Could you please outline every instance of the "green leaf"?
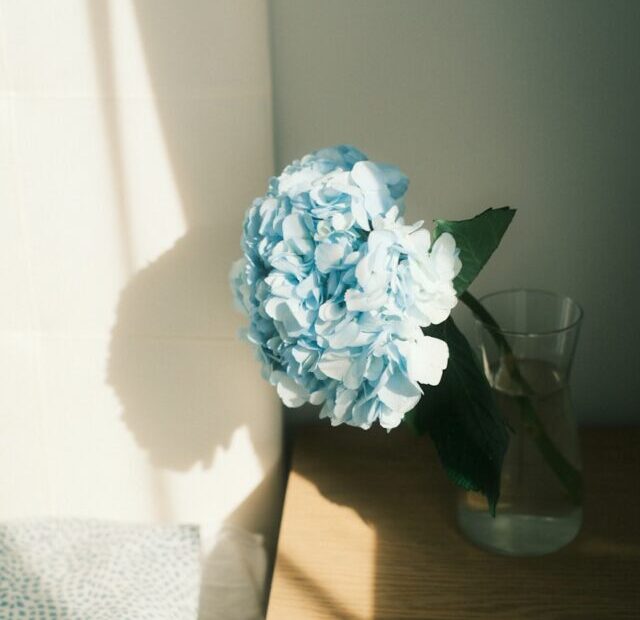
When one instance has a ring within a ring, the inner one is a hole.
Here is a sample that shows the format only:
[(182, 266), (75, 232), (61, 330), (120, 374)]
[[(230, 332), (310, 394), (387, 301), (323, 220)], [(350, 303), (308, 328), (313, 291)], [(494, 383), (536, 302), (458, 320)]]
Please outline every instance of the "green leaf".
[(508, 444), (508, 432), (504, 421), (495, 404), (491, 389), (467, 340), (450, 317), (444, 323), (425, 328), (425, 334), (445, 340), (448, 344), (450, 353), (449, 361), (439, 386), (426, 386), (424, 395), (414, 410), (405, 416), (405, 420), (419, 433), (429, 433), (435, 445), (441, 462), (450, 478), (458, 485), (467, 490), (479, 491), (487, 497), (491, 514), (495, 516), (495, 509), (500, 493), (500, 479), (503, 460)]
[(496, 249), (515, 214), (515, 210), (509, 207), (504, 207), (497, 209), (488, 209), (471, 219), (459, 221), (436, 220), (435, 224), (434, 237), (436, 238), (445, 232), (452, 234), (460, 251), (460, 257), (462, 264), (462, 269), (453, 282), (458, 296), (465, 291), (481, 270)]

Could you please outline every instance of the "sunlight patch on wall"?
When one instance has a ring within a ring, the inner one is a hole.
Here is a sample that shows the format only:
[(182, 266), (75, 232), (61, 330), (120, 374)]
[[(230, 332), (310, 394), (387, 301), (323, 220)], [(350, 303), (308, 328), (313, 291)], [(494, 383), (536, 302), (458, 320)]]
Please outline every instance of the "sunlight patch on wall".
[(156, 99), (146, 62), (132, 2), (87, 3), (88, 18), (92, 34), (96, 74), (99, 80), (103, 115), (103, 133), (106, 146), (110, 154), (110, 167), (117, 196), (114, 205), (118, 213), (118, 226), (116, 232), (121, 247), (124, 266), (129, 275), (153, 261), (170, 248), (186, 231), (186, 224), (156, 104)]

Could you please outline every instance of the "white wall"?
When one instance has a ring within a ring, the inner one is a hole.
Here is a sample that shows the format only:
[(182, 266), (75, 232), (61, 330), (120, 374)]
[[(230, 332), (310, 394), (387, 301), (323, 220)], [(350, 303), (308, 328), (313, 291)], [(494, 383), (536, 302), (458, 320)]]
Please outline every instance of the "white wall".
[(584, 305), (586, 316), (574, 371), (575, 406), (583, 421), (609, 423), (638, 420), (640, 349), (637, 340), (640, 262), (640, 175), (638, 171), (640, 136), (640, 3), (636, 1), (538, 0), (401, 0), (271, 0), (271, 10), (277, 167), (312, 149), (339, 142), (355, 143), (373, 158), (397, 163), (410, 177), (408, 219), (466, 218), (489, 206), (513, 205), (520, 211), (500, 250), (472, 288), (477, 294), (512, 287), (545, 288), (570, 295)]
[(81, 1), (1, 0), (0, 13), (0, 518), (45, 515), (67, 515), (146, 521), (196, 522), (212, 526), (228, 519), (255, 530), (270, 527), (277, 502), (277, 469), (280, 453), (280, 410), (272, 389), (263, 382), (248, 346), (235, 339), (241, 320), (233, 310), (227, 280), (229, 265), (238, 256), (242, 214), (254, 196), (263, 192), (272, 168), (271, 94), (266, 3), (260, 0), (235, 2)]

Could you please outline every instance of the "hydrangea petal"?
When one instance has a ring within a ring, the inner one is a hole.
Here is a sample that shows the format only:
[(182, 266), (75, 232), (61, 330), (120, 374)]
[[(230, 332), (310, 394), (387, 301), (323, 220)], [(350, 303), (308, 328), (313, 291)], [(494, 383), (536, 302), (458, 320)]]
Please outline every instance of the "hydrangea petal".
[(341, 319), (345, 314), (345, 308), (344, 306), (332, 301), (327, 301), (320, 306), (319, 313), (319, 318), (324, 321), (335, 321)]
[(404, 416), (404, 411), (395, 410), (389, 407), (382, 406), (380, 411), (379, 416), (380, 425), (384, 428), (389, 431), (398, 426), (401, 422)]
[(415, 343), (409, 343), (406, 357), (407, 361), (407, 371), (409, 378), (413, 381), (428, 385), (438, 385), (443, 372), (447, 366), (449, 354), (447, 343), (439, 339), (428, 336), (420, 336)]
[(356, 320), (350, 320), (339, 325), (334, 332), (334, 333), (327, 337), (330, 346), (334, 349), (340, 349), (347, 348), (355, 342), (360, 330)]
[(317, 267), (320, 272), (325, 273), (340, 265), (343, 260), (349, 252), (348, 243), (344, 240), (340, 240), (335, 243), (324, 242), (318, 245), (315, 251), (315, 258)]
[(376, 310), (384, 306), (388, 298), (384, 286), (366, 291), (351, 289), (345, 292), (345, 297), (347, 308), (350, 312), (366, 312)]
[(389, 164), (377, 163), (377, 166), (384, 176), (385, 182), (389, 189), (391, 196), (395, 199), (402, 198), (408, 189), (409, 180), (401, 170), (395, 166)]
[(276, 386), (276, 390), (283, 403), (288, 407), (294, 408), (303, 405), (309, 399), (309, 394), (304, 388), (283, 372), (274, 372), (272, 376), (272, 381), (274, 381)]
[(393, 411), (403, 414), (412, 409), (418, 402), (422, 394), (421, 390), (400, 371), (396, 370), (378, 392), (379, 399)]
[(373, 161), (362, 161), (355, 164), (351, 172), (351, 177), (361, 189), (371, 191), (378, 191), (386, 189), (386, 180), (384, 174)]
[(375, 398), (368, 398), (370, 399), (360, 400), (354, 404), (351, 413), (352, 417), (351, 424), (365, 430), (369, 429), (379, 416), (380, 402)]
[(348, 413), (357, 397), (357, 392), (358, 391), (346, 388), (338, 388), (335, 401), (334, 408), (332, 413), (336, 420), (340, 421), (344, 419)]
[(309, 403), (313, 405), (320, 405), (325, 401), (326, 397), (326, 390), (316, 390), (310, 394), (309, 399)]
[(318, 364), (318, 369), (328, 377), (340, 381), (344, 378), (349, 369), (351, 362), (348, 355), (341, 354), (340, 355), (330, 352), (323, 355)]

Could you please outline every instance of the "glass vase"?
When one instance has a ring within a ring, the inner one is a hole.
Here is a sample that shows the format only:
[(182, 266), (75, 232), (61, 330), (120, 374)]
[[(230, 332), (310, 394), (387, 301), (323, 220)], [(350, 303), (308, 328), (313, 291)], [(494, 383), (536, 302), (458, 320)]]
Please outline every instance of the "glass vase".
[(519, 290), (494, 293), (480, 300), (481, 306), (474, 310), (476, 321), (475, 328), (485, 374), (492, 388), (497, 405), (511, 429), (509, 446), (503, 464), (500, 495), (495, 518), (488, 512), (485, 498), (473, 492), (461, 492), (458, 499), (457, 515), (459, 526), (467, 537), (479, 546), (502, 554), (522, 556), (542, 555), (558, 550), (575, 538), (582, 524), (582, 481), (580, 453), (576, 422), (572, 408), (568, 381), (582, 318), (582, 309), (569, 298), (542, 291)]

